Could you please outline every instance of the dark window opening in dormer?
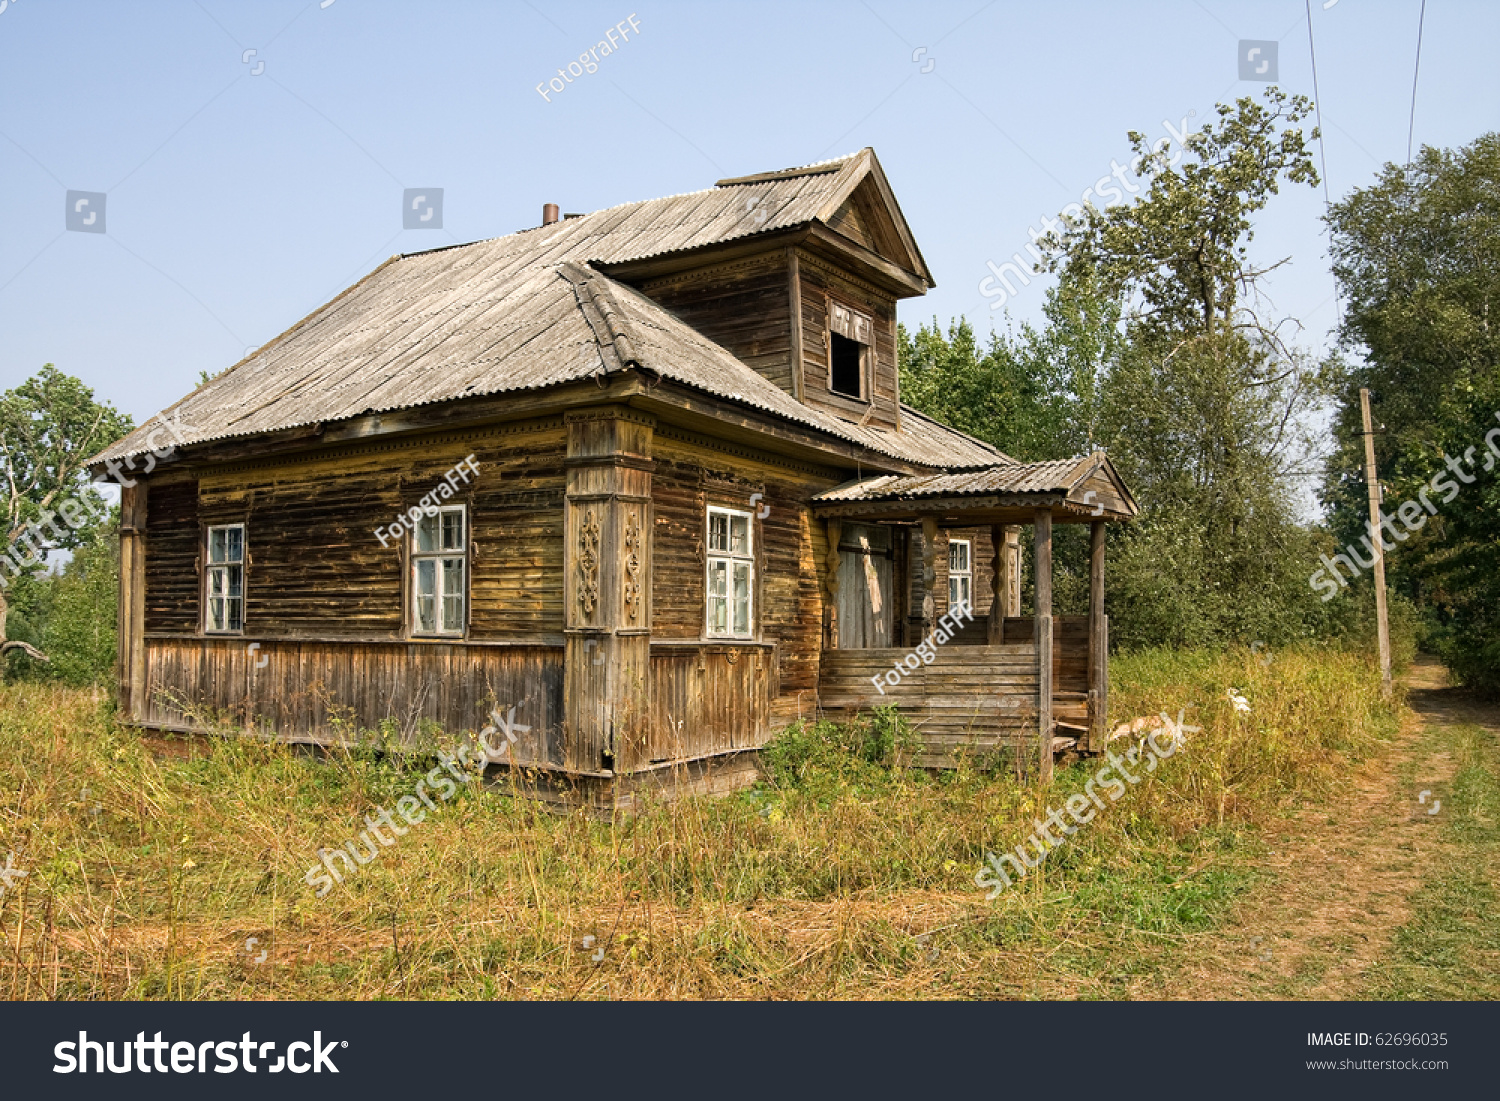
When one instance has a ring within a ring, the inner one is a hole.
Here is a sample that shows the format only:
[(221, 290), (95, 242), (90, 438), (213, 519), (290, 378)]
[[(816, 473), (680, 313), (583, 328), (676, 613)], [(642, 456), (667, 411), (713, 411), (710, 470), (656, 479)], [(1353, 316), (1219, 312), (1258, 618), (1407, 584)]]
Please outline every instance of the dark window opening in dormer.
[(873, 327), (870, 317), (829, 299), (829, 390), (836, 394), (856, 400), (868, 400), (868, 379), (873, 339)]
[(855, 341), (834, 332), (831, 336), (831, 355), (830, 388), (836, 393), (858, 400), (863, 398), (864, 347)]

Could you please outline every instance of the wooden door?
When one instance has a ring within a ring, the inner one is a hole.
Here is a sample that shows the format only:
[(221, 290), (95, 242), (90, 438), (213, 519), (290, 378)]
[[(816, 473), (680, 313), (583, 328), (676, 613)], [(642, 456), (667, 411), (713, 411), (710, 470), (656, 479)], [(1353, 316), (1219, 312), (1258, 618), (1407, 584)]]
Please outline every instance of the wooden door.
[(847, 649), (885, 647), (892, 645), (894, 587), (890, 529), (878, 526), (845, 524), (840, 542), (838, 607), (839, 647)]

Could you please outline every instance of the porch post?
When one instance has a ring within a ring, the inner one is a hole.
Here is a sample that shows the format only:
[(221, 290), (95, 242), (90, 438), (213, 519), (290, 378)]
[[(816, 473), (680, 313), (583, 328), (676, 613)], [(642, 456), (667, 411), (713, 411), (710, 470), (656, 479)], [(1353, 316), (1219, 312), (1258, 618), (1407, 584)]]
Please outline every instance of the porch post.
[(937, 619), (935, 595), (936, 571), (936, 545), (938, 529), (937, 519), (931, 515), (922, 518), (923, 550), (923, 583), (924, 589), (921, 637), (926, 638), (935, 628)]
[(1021, 613), (1021, 564), (1020, 525), (1005, 525), (1003, 529), (1004, 533), (1006, 572), (1006, 601), (1004, 615), (1008, 617), (1019, 617)]
[(1053, 673), (1052, 566), (1052, 515), (1049, 509), (1037, 509), (1034, 514), (1034, 552), (1035, 640), (1037, 652), (1038, 690), (1039, 766), (1042, 783), (1050, 781), (1053, 771), (1052, 733)]
[(991, 645), (1004, 643), (1003, 624), (1008, 602), (1006, 527), (995, 525), (990, 528), (993, 556), (991, 565), (992, 573), (992, 599), (987, 624), (987, 642)]
[(651, 484), (654, 419), (622, 406), (567, 412), (567, 473), (564, 528), (564, 758), (567, 769), (580, 772), (629, 771), (645, 745), (650, 703), (650, 605), (652, 550)]
[(828, 548), (824, 564), (824, 576), (827, 598), (824, 617), (826, 636), (826, 648), (839, 649), (838, 599), (839, 589), (840, 546), (842, 531), (842, 520), (830, 519), (824, 522)]
[(148, 702), (145, 685), (144, 594), (144, 546), (147, 515), (148, 485), (143, 479), (136, 479), (134, 484), (122, 487), (120, 515), (120, 578), (117, 621), (117, 663), (119, 708), (127, 720), (141, 721), (147, 718)]
[(1090, 540), (1089, 645), (1088, 669), (1089, 683), (1090, 750), (1095, 753), (1103, 753), (1108, 733), (1108, 668), (1107, 664), (1108, 624), (1104, 609), (1105, 593), (1105, 521), (1096, 520), (1091, 523)]

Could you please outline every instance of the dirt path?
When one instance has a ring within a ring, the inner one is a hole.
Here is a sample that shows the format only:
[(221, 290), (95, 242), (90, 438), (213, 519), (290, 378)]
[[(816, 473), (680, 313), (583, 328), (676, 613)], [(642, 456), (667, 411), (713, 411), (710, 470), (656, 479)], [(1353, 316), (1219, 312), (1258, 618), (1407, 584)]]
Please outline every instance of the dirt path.
[[(1441, 739), (1441, 728), (1457, 722), (1472, 723), (1500, 732), (1500, 708), (1480, 704), (1447, 685), (1446, 669), (1431, 660), (1418, 660), (1405, 679), (1413, 712), (1389, 747), (1351, 776), (1345, 796), (1332, 805), (1309, 808), (1288, 820), (1264, 867), (1272, 876), (1245, 898), (1228, 928), (1184, 945), (1182, 967), (1167, 977), (1142, 978), (1130, 995), (1139, 998), (1202, 999), (1358, 999), (1366, 988), (1366, 976), (1411, 914), (1410, 900), (1441, 841), (1431, 809), (1434, 799), (1442, 799), (1456, 768)], [(1429, 790), (1425, 805), (1418, 797)]]

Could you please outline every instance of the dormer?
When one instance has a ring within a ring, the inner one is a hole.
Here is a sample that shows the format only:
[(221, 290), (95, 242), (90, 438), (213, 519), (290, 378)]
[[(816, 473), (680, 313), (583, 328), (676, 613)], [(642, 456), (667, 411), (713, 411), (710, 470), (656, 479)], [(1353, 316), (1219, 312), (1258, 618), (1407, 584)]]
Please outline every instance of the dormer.
[[(655, 256), (595, 266), (645, 293), (800, 401), (855, 423), (898, 428), (900, 402), (896, 355), (896, 302), (925, 293), (934, 283), (872, 149), (849, 157), (801, 168), (717, 181), (714, 191), (681, 197), (685, 220), (710, 195), (741, 224), (714, 228), (707, 245), (666, 250)], [(727, 191), (736, 201), (723, 203)]]

